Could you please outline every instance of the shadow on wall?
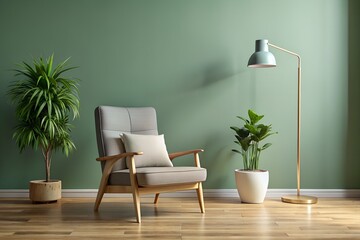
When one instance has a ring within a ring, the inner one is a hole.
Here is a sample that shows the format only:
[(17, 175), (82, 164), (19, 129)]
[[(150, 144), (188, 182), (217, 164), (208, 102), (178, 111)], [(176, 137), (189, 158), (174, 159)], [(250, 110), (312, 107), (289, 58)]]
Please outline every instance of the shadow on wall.
[[(1, 117), (1, 125), (0, 129), (1, 133), (0, 139), (1, 143), (0, 148), (1, 153), (5, 156), (0, 158), (0, 175), (4, 182), (5, 177), (10, 170), (9, 167), (10, 166), (9, 161), (13, 160), (11, 156), (14, 151), (17, 152), (19, 151), (14, 140), (12, 138), (13, 131), (15, 126), (17, 122), (15, 115), (15, 107), (11, 103), (10, 97), (7, 95), (8, 87), (13, 79), (12, 72), (1, 73), (0, 76), (2, 80), (1, 85), (0, 107)], [(11, 147), (9, 150), (9, 143), (11, 143)]]
[(359, 46), (360, 38), (360, 31), (359, 27), (360, 19), (360, 1), (356, 0), (349, 0), (348, 5), (348, 78), (348, 120), (347, 129), (346, 156), (345, 177), (345, 181), (347, 188), (360, 188), (360, 176), (358, 172), (360, 168), (360, 162), (359, 158), (360, 154), (359, 142), (360, 130), (360, 108), (358, 104), (360, 101), (360, 83), (359, 79), (360, 73), (360, 62), (359, 58), (360, 50)]
[[(207, 143), (206, 141), (205, 146), (218, 146), (216, 147), (210, 147), (206, 149), (206, 155), (214, 159), (212, 162), (207, 162), (205, 158), (202, 164), (207, 170), (209, 175), (211, 174), (212, 176), (208, 178), (206, 182), (204, 183), (204, 187), (211, 186), (216, 186), (221, 189), (227, 186), (233, 186), (230, 188), (235, 188), (234, 175), (233, 170), (234, 172), (234, 167), (233, 167), (235, 163), (233, 157), (234, 153), (230, 149), (228, 144), (221, 141), (220, 142), (224, 144), (219, 144), (219, 137), (221, 137), (217, 135), (208, 138)], [(222, 174), (218, 174), (221, 170)]]
[(192, 79), (191, 85), (186, 85), (185, 91), (193, 90), (202, 89), (205, 87), (210, 87), (221, 82), (228, 81), (234, 77), (239, 75), (244, 72), (246, 72), (244, 68), (239, 69), (241, 66), (239, 61), (233, 60), (231, 56), (226, 56), (228, 57), (219, 58), (215, 60), (204, 65), (199, 72), (191, 73), (191, 75), (186, 77), (186, 80)]
[(224, 80), (229, 79), (234, 76), (238, 74), (235, 69), (232, 68), (234, 62), (226, 61), (219, 61), (208, 65), (204, 70), (204, 75), (202, 83), (200, 87), (204, 87), (218, 82)]
[[(1, 102), (0, 109), (2, 119), (1, 136), (0, 135), (1, 143), (0, 150), (3, 154), (3, 157), (0, 158), (0, 173), (1, 179), (0, 188), (8, 189), (9, 182), (6, 181), (6, 179), (11, 179), (12, 183), (22, 185), (20, 184), (26, 185), (30, 179), (32, 174), (35, 178), (44, 177), (41, 175), (44, 166), (43, 165), (41, 153), (39, 151), (35, 151), (29, 148), (24, 149), (24, 150), (20, 155), (18, 146), (15, 141), (12, 137), (17, 120), (15, 116), (15, 108), (10, 102), (8, 95), (5, 93)], [(29, 169), (31, 169), (35, 166), (38, 171), (34, 172), (30, 172)], [(8, 86), (4, 87), (5, 92), (7, 91), (7, 87)], [(11, 161), (15, 161), (15, 163), (10, 163)]]

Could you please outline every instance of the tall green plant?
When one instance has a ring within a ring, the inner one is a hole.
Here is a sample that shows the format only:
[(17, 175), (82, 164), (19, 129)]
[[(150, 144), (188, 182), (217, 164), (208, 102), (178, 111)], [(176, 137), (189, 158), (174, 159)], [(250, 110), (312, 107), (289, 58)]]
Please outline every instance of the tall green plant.
[(21, 78), (10, 85), (8, 93), (16, 106), (16, 112), (19, 122), (15, 129), (13, 136), (21, 152), (28, 146), (34, 149), (40, 148), (44, 157), (46, 173), (46, 181), (50, 181), (50, 170), (53, 150), (61, 149), (67, 157), (69, 152), (76, 148), (70, 137), (70, 134), (72, 126), (69, 122), (69, 116), (71, 113), (73, 119), (79, 116), (78, 82), (76, 79), (63, 77), (62, 74), (76, 67), (67, 67), (67, 63), (69, 58), (54, 67), (53, 62), (54, 57), (52, 55), (44, 61), (41, 57), (37, 60), (33, 59), (33, 67), (23, 61), (16, 70), (16, 76), (21, 76)]
[(234, 126), (229, 127), (236, 132), (235, 137), (237, 141), (233, 141), (240, 146), (240, 151), (236, 149), (231, 150), (242, 155), (244, 168), (246, 170), (257, 170), (259, 167), (259, 161), (261, 152), (272, 145), (271, 143), (267, 143), (260, 147), (260, 142), (269, 136), (276, 133), (271, 131), (272, 130), (271, 125), (257, 124), (265, 115), (258, 115), (253, 111), (249, 109), (248, 112), (249, 119), (246, 119), (240, 116), (236, 116), (245, 122), (241, 128)]

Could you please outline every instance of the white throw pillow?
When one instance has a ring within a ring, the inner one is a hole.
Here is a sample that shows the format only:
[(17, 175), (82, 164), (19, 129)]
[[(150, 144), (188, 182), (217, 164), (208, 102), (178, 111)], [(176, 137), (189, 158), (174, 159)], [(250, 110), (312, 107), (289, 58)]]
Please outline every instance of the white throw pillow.
[[(167, 149), (165, 144), (164, 135), (148, 135), (128, 134), (124, 133), (121, 137), (123, 141), (125, 148), (126, 152), (143, 152), (143, 155), (135, 155), (135, 167), (172, 167), (173, 165), (168, 155)], [(129, 169), (128, 160), (126, 164)]]

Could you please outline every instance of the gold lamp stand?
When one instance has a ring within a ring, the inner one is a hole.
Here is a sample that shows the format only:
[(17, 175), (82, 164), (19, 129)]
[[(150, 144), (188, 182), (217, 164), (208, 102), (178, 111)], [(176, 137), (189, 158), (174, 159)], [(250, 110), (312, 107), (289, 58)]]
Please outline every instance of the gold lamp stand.
[(276, 65), (275, 57), (268, 50), (268, 46), (270, 46), (290, 54), (296, 56), (298, 60), (298, 87), (297, 110), (297, 194), (293, 195), (283, 196), (281, 199), (282, 201), (287, 203), (302, 204), (315, 204), (319, 200), (315, 197), (311, 196), (300, 195), (300, 178), (301, 174), (300, 161), (300, 137), (301, 115), (301, 59), (299, 55), (295, 53), (285, 49), (272, 44), (267, 41), (269, 40), (262, 39), (260, 40), (256, 40), (256, 46), (255, 53), (251, 56), (249, 60), (248, 67), (262, 68), (267, 67), (275, 67)]

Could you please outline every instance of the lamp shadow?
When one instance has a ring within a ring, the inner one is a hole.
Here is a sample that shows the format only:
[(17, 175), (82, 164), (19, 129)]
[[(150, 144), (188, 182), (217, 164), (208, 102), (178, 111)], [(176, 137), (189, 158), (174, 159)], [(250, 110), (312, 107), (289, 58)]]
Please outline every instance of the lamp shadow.
[(207, 66), (204, 70), (204, 77), (202, 82), (201, 87), (204, 87), (212, 85), (219, 82), (224, 81), (233, 77), (239, 74), (241, 72), (236, 72), (236, 69), (235, 69), (231, 67), (234, 63), (229, 62), (231, 61), (224, 60), (226, 61), (219, 61), (211, 64)]

